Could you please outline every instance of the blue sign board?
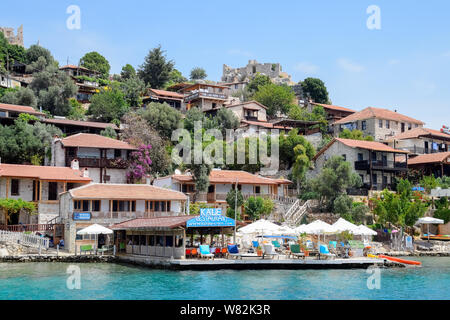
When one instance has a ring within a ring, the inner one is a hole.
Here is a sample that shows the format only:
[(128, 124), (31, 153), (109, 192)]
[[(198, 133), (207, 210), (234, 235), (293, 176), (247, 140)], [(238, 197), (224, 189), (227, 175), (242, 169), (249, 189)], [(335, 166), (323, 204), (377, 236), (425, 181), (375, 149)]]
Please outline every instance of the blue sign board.
[(73, 220), (80, 220), (82, 221), (91, 220), (91, 213), (89, 212), (74, 212), (73, 215)]
[(222, 210), (220, 209), (204, 208), (206, 209), (200, 209), (200, 216), (189, 220), (186, 222), (186, 226), (189, 227), (235, 227), (235, 220), (222, 215)]

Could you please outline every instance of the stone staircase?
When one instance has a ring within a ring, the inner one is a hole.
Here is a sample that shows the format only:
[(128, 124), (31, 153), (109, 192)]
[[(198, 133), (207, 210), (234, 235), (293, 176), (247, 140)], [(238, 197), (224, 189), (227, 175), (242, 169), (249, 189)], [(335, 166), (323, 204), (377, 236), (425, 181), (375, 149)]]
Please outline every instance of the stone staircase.
[(309, 200), (303, 203), (299, 198), (286, 212), (284, 216), (284, 219), (285, 223), (294, 227), (299, 225), (302, 219), (309, 210), (314, 207), (317, 206), (317, 200)]

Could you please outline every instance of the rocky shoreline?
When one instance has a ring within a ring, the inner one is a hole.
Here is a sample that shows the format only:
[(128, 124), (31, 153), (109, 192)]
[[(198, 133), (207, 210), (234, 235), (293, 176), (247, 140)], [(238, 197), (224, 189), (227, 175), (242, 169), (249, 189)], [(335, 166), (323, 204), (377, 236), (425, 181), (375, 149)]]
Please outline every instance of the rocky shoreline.
[(17, 263), (22, 262), (51, 262), (74, 263), (103, 263), (116, 262), (118, 261), (116, 257), (107, 255), (103, 256), (99, 255), (58, 255), (60, 256), (52, 255), (23, 255), (21, 256), (8, 256), (0, 257), (0, 262), (13, 262)]

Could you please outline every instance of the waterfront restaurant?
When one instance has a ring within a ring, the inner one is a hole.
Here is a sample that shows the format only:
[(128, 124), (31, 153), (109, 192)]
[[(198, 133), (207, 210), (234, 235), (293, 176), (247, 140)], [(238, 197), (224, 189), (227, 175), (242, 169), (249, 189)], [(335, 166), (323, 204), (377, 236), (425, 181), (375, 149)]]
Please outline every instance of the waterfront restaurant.
[(111, 227), (114, 231), (114, 237), (116, 244), (120, 247), (124, 246), (119, 242), (126, 240), (126, 248), (125, 253), (128, 255), (135, 255), (145, 257), (162, 258), (185, 259), (187, 254), (191, 256), (196, 257), (199, 250), (194, 244), (194, 235), (200, 235), (200, 240), (199, 244), (204, 244), (209, 236), (211, 245), (214, 235), (221, 235), (221, 240), (216, 246), (210, 246), (212, 253), (219, 253), (226, 252), (227, 243), (225, 241), (225, 235), (233, 233), (235, 226), (235, 220), (222, 215), (220, 209), (208, 209), (201, 209), (200, 215), (194, 216), (189, 215), (173, 217), (143, 218), (126, 221), (115, 225)]
[(81, 246), (91, 246), (101, 248), (103, 244), (111, 246), (116, 243), (116, 249), (121, 249), (120, 242), (124, 251), (125, 240), (118, 237), (114, 244), (113, 239), (106, 236), (100, 236), (97, 240), (94, 235), (77, 235), (78, 231), (93, 224), (99, 224), (109, 228), (115, 224), (134, 219), (139, 221), (144, 219), (185, 216), (189, 210), (187, 196), (180, 192), (175, 191), (144, 184), (108, 184), (92, 183), (85, 186), (70, 190), (60, 195), (60, 217), (65, 226), (65, 247), (70, 252), (80, 252)]

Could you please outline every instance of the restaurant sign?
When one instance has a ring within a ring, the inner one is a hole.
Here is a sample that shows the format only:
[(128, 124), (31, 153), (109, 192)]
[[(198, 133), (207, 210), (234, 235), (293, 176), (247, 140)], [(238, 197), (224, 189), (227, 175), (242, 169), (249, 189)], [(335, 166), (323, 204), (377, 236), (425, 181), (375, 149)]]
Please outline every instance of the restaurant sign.
[(89, 212), (73, 212), (73, 220), (84, 221), (91, 220), (91, 213)]
[(235, 227), (235, 220), (222, 215), (222, 210), (220, 209), (204, 208), (206, 209), (200, 209), (200, 216), (194, 218), (187, 221), (186, 224), (187, 227)]

